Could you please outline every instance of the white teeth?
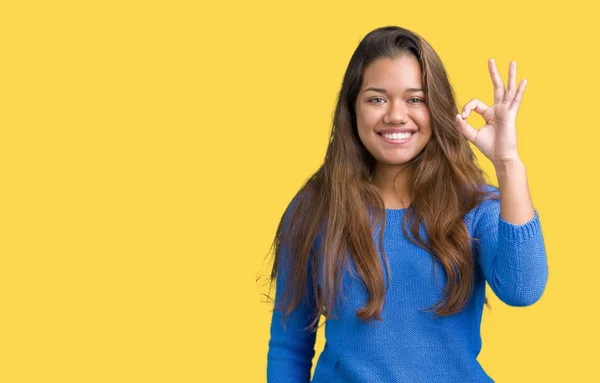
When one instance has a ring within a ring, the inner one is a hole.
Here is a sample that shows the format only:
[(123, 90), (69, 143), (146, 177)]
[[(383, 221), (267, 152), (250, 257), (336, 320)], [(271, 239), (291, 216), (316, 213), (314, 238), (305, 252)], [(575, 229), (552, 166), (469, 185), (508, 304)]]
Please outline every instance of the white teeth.
[(388, 139), (397, 140), (402, 140), (407, 138), (413, 133), (409, 132), (407, 133), (399, 133), (387, 134), (383, 133), (382, 136)]

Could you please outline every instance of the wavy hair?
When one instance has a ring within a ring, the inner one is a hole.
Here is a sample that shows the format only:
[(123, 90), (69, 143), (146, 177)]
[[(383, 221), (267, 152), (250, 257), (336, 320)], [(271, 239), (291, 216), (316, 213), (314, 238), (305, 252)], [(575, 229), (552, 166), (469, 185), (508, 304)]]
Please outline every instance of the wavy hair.
[[(341, 279), (351, 257), (369, 295), (366, 305), (355, 312), (363, 320), (379, 320), (390, 278), (389, 265), (383, 244), (386, 211), (383, 200), (373, 182), (375, 160), (362, 143), (357, 132), (355, 102), (362, 84), (364, 69), (372, 62), (382, 57), (393, 58), (405, 54), (413, 55), (420, 64), (425, 100), (429, 108), (432, 136), (422, 151), (406, 164), (412, 171), (408, 186), (412, 197), (402, 223), (403, 232), (411, 242), (425, 250), (441, 263), (446, 273), (447, 281), (443, 294), (437, 303), (425, 311), (434, 311), (437, 316), (449, 316), (462, 310), (473, 292), (474, 262), (471, 251), (470, 237), (463, 216), (486, 198), (497, 199), (496, 195), (484, 191), (485, 178), (467, 141), (457, 130), (454, 118), (458, 112), (454, 92), (442, 62), (432, 47), (418, 34), (397, 26), (386, 26), (372, 31), (363, 38), (350, 59), (337, 100), (330, 138), (323, 164), (303, 185), (280, 219), (271, 248), (275, 255), (270, 277), (271, 285), (277, 277), (283, 258), (290, 257), (286, 266), (287, 282), (281, 303), (273, 310), (284, 310), (284, 320), (309, 292), (313, 290), (311, 305), (317, 309), (311, 326), (314, 330), (321, 315), (334, 319), (333, 309), (343, 293)], [(379, 240), (388, 277), (388, 284), (384, 283), (383, 268), (374, 242), (373, 229), (378, 222), (382, 226)], [(421, 223), (425, 226), (428, 242), (418, 236)], [(414, 238), (407, 235), (407, 223)], [(314, 246), (319, 235), (321, 247)], [(283, 257), (283, 244), (289, 256)], [(321, 289), (317, 280), (321, 274)]]

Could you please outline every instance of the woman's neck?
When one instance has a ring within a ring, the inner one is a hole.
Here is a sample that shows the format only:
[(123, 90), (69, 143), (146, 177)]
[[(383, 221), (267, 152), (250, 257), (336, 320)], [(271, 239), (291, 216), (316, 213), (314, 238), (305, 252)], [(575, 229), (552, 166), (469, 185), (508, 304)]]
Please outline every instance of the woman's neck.
[(385, 166), (379, 165), (376, 170), (372, 182), (374, 186), (376, 186), (384, 202), (385, 207), (391, 209), (400, 209), (408, 207), (411, 201), (409, 186), (411, 171), (409, 168), (403, 168), (400, 166)]

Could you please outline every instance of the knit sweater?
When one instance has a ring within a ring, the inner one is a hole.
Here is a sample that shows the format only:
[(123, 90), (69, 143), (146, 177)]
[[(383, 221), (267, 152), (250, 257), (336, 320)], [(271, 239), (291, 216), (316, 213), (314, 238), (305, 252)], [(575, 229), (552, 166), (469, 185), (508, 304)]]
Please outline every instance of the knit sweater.
[[(537, 208), (533, 219), (518, 226), (503, 220), (500, 214), (500, 202), (496, 200), (486, 200), (463, 216), (470, 236), (480, 241), (470, 241), (474, 260), (474, 290), (467, 304), (462, 311), (451, 316), (434, 318), (434, 313), (422, 311), (432, 306), (440, 299), (447, 278), (442, 265), (423, 249), (410, 242), (403, 234), (401, 224), (407, 209), (387, 209), (383, 243), (390, 267), (391, 279), (381, 313), (382, 322), (376, 321), (367, 322), (357, 317), (355, 312), (367, 302), (368, 292), (358, 277), (354, 263), (350, 260), (350, 267), (354, 275), (345, 272), (342, 278), (344, 301), (335, 311), (337, 318), (326, 320), (324, 328), (326, 342), (317, 362), (312, 380), (311, 371), (316, 333), (302, 330), (311, 323), (311, 314), (316, 309), (307, 301), (302, 301), (285, 321), (285, 329), (281, 322), (283, 312), (273, 310), (267, 359), (267, 383), (334, 382), (357, 383), (387, 383), (396, 382), (423, 383), (494, 382), (476, 359), (480, 352), (482, 343), (480, 331), (486, 283), (500, 300), (509, 306), (528, 306), (536, 302), (544, 292), (548, 277), (547, 259)], [(286, 281), (286, 257), (288, 253), (284, 250), (277, 280), (275, 301), (280, 302)], [(379, 239), (380, 225), (372, 234), (382, 261)], [(427, 241), (423, 223), (419, 235)], [(485, 185), (485, 189), (500, 193), (496, 187)], [(384, 282), (388, 282), (383, 262)]]

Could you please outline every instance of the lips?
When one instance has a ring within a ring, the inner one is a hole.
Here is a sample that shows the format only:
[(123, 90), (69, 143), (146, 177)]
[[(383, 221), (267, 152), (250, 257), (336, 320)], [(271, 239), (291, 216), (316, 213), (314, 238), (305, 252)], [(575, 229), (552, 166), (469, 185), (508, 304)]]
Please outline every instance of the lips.
[(399, 145), (404, 144), (412, 140), (412, 138), (415, 134), (416, 133), (411, 133), (409, 137), (403, 139), (399, 139), (393, 140), (395, 139), (389, 139), (385, 137), (381, 134), (378, 134), (385, 142), (391, 144), (395, 145)]
[(387, 134), (400, 133), (415, 133), (416, 131), (415, 129), (405, 128), (386, 128), (385, 129), (381, 129), (381, 130), (376, 132), (377, 134), (382, 135), (383, 133)]

